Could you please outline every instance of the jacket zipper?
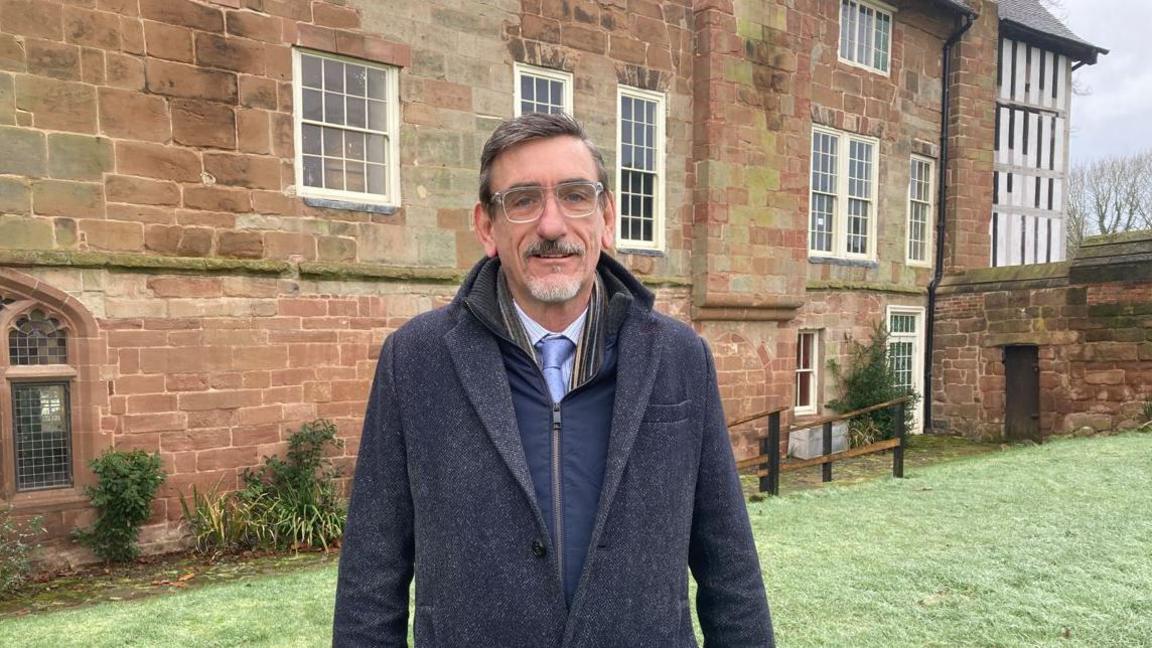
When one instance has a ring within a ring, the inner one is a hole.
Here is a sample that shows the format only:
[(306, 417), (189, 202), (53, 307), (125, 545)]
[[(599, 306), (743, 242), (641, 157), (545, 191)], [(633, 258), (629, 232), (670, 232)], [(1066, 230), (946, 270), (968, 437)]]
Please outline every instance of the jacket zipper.
[[(553, 403), (551, 432), (552, 460), (552, 482), (553, 520), (555, 532), (555, 549), (557, 556), (557, 566), (561, 587), (564, 588), (564, 562), (563, 519), (560, 470), (561, 412), (559, 403)], [(464, 305), (471, 314), (498, 337), (510, 343), (526, 356), (529, 355), (521, 349), (509, 338), (487, 324), (486, 320), (477, 313), (471, 305), (465, 300)], [(534, 364), (536, 359), (529, 357)], [(545, 380), (545, 391), (548, 391)], [(541, 371), (540, 376), (544, 378)]]
[(552, 483), (553, 505), (553, 518), (555, 530), (555, 545), (559, 575), (562, 586), (564, 582), (564, 557), (562, 495), (561, 491), (562, 481), (560, 472), (561, 466), (560, 454), (561, 436), (561, 411), (559, 403), (554, 403), (552, 410)]

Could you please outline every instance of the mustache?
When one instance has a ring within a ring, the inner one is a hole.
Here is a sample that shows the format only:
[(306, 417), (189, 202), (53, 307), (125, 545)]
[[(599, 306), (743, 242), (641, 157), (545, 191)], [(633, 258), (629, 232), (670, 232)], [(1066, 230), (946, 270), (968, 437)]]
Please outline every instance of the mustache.
[(528, 246), (523, 253), (523, 257), (527, 259), (532, 256), (553, 255), (561, 254), (564, 255), (570, 254), (580, 256), (584, 256), (585, 252), (584, 246), (572, 241), (554, 240), (545, 240), (541, 239), (536, 241)]

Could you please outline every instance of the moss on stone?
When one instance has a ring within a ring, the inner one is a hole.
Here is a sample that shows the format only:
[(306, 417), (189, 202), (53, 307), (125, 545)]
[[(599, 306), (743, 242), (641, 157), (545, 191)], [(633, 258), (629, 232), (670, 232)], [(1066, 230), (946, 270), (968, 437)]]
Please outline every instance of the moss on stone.
[(400, 281), (419, 281), (437, 283), (460, 283), (465, 276), (462, 272), (453, 268), (419, 267), (392, 266), (358, 263), (301, 262), (299, 266), (301, 276), (312, 278), (335, 279), (370, 279)]
[(176, 257), (134, 254), (59, 250), (12, 250), (0, 252), (0, 265), (24, 266), (93, 268), (143, 270), (165, 270), (213, 272), (233, 272), (257, 274), (287, 274), (292, 268), (291, 264), (282, 261)]
[(981, 291), (1011, 290), (1048, 287), (1067, 284), (1070, 262), (1053, 263), (974, 269), (945, 277), (940, 284), (942, 293), (955, 292), (962, 292), (975, 287)]
[(915, 286), (908, 286), (890, 283), (853, 281), (813, 280), (806, 283), (807, 291), (835, 291), (839, 290), (854, 291), (869, 291), (917, 295), (923, 295), (927, 292), (925, 287)]
[(645, 286), (658, 288), (661, 287), (691, 287), (692, 283), (689, 279), (679, 277), (664, 275), (637, 275), (637, 277)]

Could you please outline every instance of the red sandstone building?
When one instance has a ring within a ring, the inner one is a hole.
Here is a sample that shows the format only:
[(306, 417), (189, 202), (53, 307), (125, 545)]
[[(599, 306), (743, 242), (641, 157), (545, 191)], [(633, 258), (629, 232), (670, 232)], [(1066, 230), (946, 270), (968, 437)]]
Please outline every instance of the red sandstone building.
[[(282, 449), (287, 432), (318, 416), (335, 420), (348, 442), (344, 465), (351, 466), (376, 353), (385, 336), (413, 315), (444, 303), (481, 251), (470, 229), (480, 146), (499, 120), (524, 111), (567, 111), (583, 121), (610, 161), (620, 213), (616, 255), (657, 293), (659, 309), (692, 323), (713, 345), (729, 417), (787, 405), (797, 418), (819, 414), (836, 389), (822, 368), (880, 322), (892, 331), (890, 351), (904, 381), (935, 403), (935, 429), (998, 437), (1004, 426), (1003, 348), (1038, 346), (1040, 363), (1056, 363), (1056, 342), (1083, 356), (1081, 330), (1028, 338), (1040, 316), (1087, 319), (1092, 289), (1072, 286), (1063, 252), (1061, 206), (1071, 66), (1094, 61), (1101, 49), (1081, 41), (1031, 0), (682, 0), (569, 0), (381, 2), (362, 0), (0, 0), (0, 329), (11, 343), (0, 364), (0, 498), (23, 514), (42, 513), (57, 537), (86, 520), (87, 461), (108, 447), (159, 451), (168, 474), (147, 539), (157, 547), (179, 540), (177, 495), (193, 486), (234, 485), (239, 471)], [(998, 302), (1030, 301), (1036, 284), (1004, 284), (1001, 266), (1041, 263), (1045, 292), (1016, 325), (992, 320)], [(1043, 433), (1068, 431), (1093, 404), (1077, 409), (1042, 408)], [(1049, 373), (1103, 372), (1121, 400), (1128, 370), (1048, 365)], [(738, 455), (752, 452), (755, 426), (732, 431)], [(1122, 353), (1142, 371), (1152, 351), (1134, 341)], [(1018, 150), (1043, 139), (1048, 155)], [(1022, 329), (999, 339), (996, 327)]]

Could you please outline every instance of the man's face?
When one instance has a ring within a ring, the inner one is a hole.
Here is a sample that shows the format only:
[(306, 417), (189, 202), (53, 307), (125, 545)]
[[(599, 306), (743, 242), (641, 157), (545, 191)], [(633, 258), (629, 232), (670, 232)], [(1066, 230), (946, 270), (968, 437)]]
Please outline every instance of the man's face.
[(500, 258), (512, 295), (523, 308), (530, 313), (551, 305), (572, 303), (583, 307), (590, 293), (601, 249), (611, 247), (614, 233), (614, 203), (607, 192), (595, 212), (584, 218), (566, 218), (556, 203), (552, 188), (564, 182), (597, 180), (596, 165), (586, 145), (575, 137), (564, 136), (527, 142), (502, 153), (493, 163), (490, 176), (493, 194), (518, 186), (544, 187), (546, 196), (543, 211), (537, 220), (529, 223), (513, 223), (506, 220), (498, 205), (475, 205), (474, 216), (477, 234), (488, 255)]

